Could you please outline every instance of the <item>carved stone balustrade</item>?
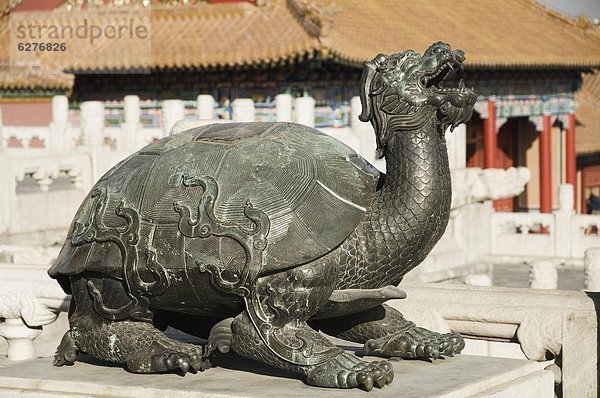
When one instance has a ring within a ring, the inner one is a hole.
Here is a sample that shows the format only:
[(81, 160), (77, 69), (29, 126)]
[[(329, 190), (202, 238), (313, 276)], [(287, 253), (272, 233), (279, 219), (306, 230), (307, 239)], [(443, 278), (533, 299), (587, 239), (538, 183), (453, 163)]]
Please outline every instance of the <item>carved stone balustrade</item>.
[(578, 215), (572, 215), (571, 222), (571, 226), (570, 230), (572, 239), (571, 248), (573, 255), (579, 257), (583, 257), (585, 250), (592, 247), (600, 247), (600, 215), (584, 215), (580, 214)]
[(510, 213), (498, 212), (491, 214), (491, 239), (492, 245), (490, 253), (496, 256), (524, 256), (529, 259), (537, 257), (554, 257), (560, 259), (579, 259), (580, 264), (586, 249), (600, 246), (600, 215), (576, 215), (570, 210), (558, 210), (551, 214), (527, 213)]
[(62, 290), (58, 284), (47, 276), (48, 265), (0, 264), (0, 324), (0, 336), (4, 337), (8, 344), (6, 353), (9, 360), (21, 360), (33, 358), (35, 354), (34, 339), (39, 336), (42, 331), (42, 327), (55, 321), (59, 313), (68, 310), (70, 299)]
[(17, 150), (38, 149), (35, 145), (41, 145), (42, 149), (48, 141), (51, 134), (49, 127), (31, 126), (2, 126), (2, 134), (0, 138), (3, 142), (0, 146), (11, 150), (12, 151)]
[[(59, 154), (43, 151), (39, 153), (25, 153), (18, 151), (7, 151), (0, 153), (0, 187), (0, 233), (21, 233), (41, 231), (49, 229), (67, 228), (76, 210), (92, 185), (91, 166), (91, 160), (89, 156), (83, 153), (72, 152)], [(26, 192), (17, 193), (17, 185), (27, 177), (32, 179), (40, 190), (35, 191), (35, 185)], [(53, 183), (60, 176), (68, 178), (71, 186), (62, 186), (61, 189), (53, 190)]]
[(550, 214), (528, 213), (510, 213), (498, 212), (491, 215), (491, 255), (498, 255), (531, 256), (553, 256), (555, 252), (556, 239), (555, 222), (554, 215)]
[(458, 208), (471, 203), (508, 198), (518, 195), (523, 192), (530, 178), (530, 172), (526, 167), (511, 168), (505, 169), (497, 169), (461, 168), (452, 170), (453, 186), (453, 208)]
[(594, 397), (598, 386), (597, 353), (598, 321), (595, 307), (600, 301), (599, 294), (571, 291), (522, 289), (441, 284), (411, 284), (400, 285), (408, 294), (408, 299), (392, 301), (392, 306), (401, 310), (406, 317), (427, 328), (442, 332), (454, 331), (474, 340), (487, 340), (490, 344), (517, 343), (527, 359), (537, 361), (556, 360), (548, 367), (555, 375), (555, 382), (560, 385), (564, 397)]

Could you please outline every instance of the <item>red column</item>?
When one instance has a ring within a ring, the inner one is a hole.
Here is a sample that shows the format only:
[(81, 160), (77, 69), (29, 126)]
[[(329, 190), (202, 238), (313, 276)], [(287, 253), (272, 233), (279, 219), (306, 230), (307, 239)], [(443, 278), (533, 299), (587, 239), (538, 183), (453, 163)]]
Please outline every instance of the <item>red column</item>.
[(496, 109), (495, 104), (492, 100), (488, 100), (487, 104), (488, 112), (488, 116), (484, 124), (484, 168), (492, 168), (496, 167), (497, 136), (496, 133)]
[(576, 122), (574, 113), (570, 113), (568, 119), (568, 124), (566, 134), (566, 183), (573, 185), (574, 199), (574, 204), (575, 210), (577, 207), (577, 183), (576, 158), (575, 135), (575, 122)]
[(581, 214), (587, 214), (586, 201), (585, 193), (586, 181), (586, 169), (584, 166), (581, 171)]
[(540, 213), (551, 213), (552, 209), (552, 173), (551, 166), (552, 168), (551, 159), (551, 115), (543, 115), (543, 129), (540, 135)]

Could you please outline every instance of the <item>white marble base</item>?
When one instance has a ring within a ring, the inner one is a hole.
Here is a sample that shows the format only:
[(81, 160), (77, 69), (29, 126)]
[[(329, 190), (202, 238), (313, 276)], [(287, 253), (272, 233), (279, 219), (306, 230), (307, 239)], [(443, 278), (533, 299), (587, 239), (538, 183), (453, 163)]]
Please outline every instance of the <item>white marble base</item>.
[(218, 367), (196, 374), (189, 374), (184, 377), (174, 374), (152, 375), (138, 375), (129, 373), (119, 367), (97, 364), (90, 358), (83, 358), (84, 362), (77, 362), (74, 366), (57, 368), (51, 365), (51, 358), (41, 358), (22, 362), (0, 361), (0, 397), (122, 397), (150, 398), (167, 397), (209, 397), (213, 398), (238, 397), (306, 397), (310, 396), (345, 397), (446, 397), (487, 397), (506, 398), (510, 397), (535, 398), (553, 397), (553, 377), (550, 371), (542, 371), (542, 364), (530, 361), (461, 355), (428, 363), (423, 361), (394, 361), (395, 379), (392, 384), (380, 390), (375, 389), (369, 394), (359, 390), (346, 390), (324, 389), (307, 386), (297, 379), (291, 378), (283, 373), (233, 355), (219, 358)]

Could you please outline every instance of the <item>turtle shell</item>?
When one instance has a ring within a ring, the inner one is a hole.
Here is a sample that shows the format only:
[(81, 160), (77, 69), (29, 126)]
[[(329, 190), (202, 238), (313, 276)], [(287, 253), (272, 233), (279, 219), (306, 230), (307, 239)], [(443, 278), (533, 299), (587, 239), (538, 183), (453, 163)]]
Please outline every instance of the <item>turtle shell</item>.
[[(271, 272), (300, 265), (325, 255), (343, 242), (358, 225), (371, 203), (379, 175), (378, 171), (350, 148), (331, 137), (309, 127), (290, 123), (226, 123), (193, 128), (152, 143), (115, 166), (99, 180), (92, 192), (102, 189), (106, 192), (105, 210), (99, 216), (102, 225), (121, 230), (126, 227), (126, 220), (118, 214), (120, 205), (134, 210), (139, 218), (139, 247), (153, 247), (169, 267), (182, 267), (187, 255), (194, 256), (208, 249), (202, 239), (183, 237), (178, 228), (180, 215), (174, 207), (174, 202), (195, 210), (203, 195), (203, 187), (183, 184), (184, 177), (210, 177), (217, 183), (218, 194), (214, 200), (214, 215), (221, 221), (252, 229), (252, 222), (243, 212), (248, 203), (268, 216), (270, 225), (266, 238), (263, 272)], [(49, 272), (51, 276), (76, 274), (86, 269), (119, 276), (121, 263), (118, 245), (108, 242), (72, 243), (75, 229), (85, 226), (97, 195), (89, 194), (81, 206), (59, 258)], [(230, 252), (243, 257), (244, 253), (232, 248)], [(219, 251), (227, 251), (227, 245), (219, 245)]]

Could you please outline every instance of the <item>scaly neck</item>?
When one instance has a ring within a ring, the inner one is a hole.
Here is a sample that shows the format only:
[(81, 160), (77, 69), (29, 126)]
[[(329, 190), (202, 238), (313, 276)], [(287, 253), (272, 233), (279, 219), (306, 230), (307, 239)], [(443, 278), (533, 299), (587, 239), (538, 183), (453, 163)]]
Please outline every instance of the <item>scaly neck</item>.
[[(396, 276), (397, 280), (390, 280), (389, 283), (398, 283), (405, 273), (416, 266), (426, 257), (443, 234), (448, 223), (451, 203), (451, 180), (445, 139), (434, 118), (420, 128), (413, 130), (392, 131), (385, 151), (387, 174), (383, 188), (378, 192), (369, 216), (374, 240), (368, 239), (370, 247), (377, 252), (382, 271)], [(381, 250), (381, 238), (377, 238), (377, 231), (382, 231), (388, 259), (383, 259)]]

